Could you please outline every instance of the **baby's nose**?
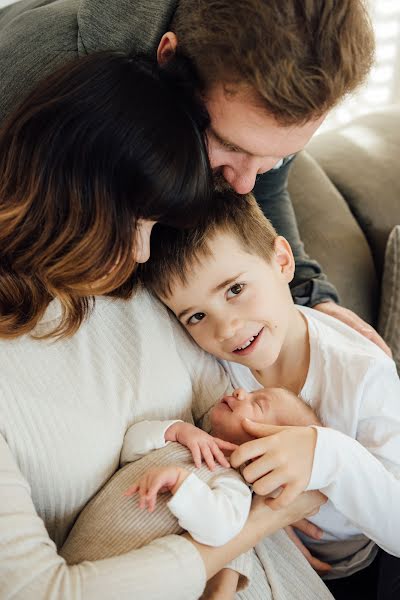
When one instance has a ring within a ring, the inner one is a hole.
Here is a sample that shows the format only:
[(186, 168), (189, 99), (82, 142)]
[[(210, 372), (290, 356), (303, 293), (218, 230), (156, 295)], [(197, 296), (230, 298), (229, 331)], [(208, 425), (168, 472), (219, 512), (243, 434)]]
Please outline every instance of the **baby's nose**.
[(242, 388), (239, 388), (234, 390), (233, 395), (236, 398), (240, 401), (241, 401), (245, 400), (247, 396), (247, 392)]

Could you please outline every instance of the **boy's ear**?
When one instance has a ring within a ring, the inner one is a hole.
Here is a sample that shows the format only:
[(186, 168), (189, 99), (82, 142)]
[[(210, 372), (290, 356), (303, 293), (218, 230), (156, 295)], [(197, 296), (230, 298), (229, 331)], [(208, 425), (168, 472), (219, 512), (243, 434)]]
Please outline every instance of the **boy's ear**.
[(283, 236), (279, 236), (275, 239), (274, 246), (275, 260), (278, 267), (280, 271), (284, 277), (286, 282), (289, 283), (291, 282), (294, 276), (295, 268), (295, 262), (291, 247), (287, 240)]
[(162, 37), (158, 46), (157, 53), (157, 60), (159, 65), (162, 66), (166, 64), (175, 54), (178, 43), (177, 36), (172, 32), (170, 31), (165, 33)]

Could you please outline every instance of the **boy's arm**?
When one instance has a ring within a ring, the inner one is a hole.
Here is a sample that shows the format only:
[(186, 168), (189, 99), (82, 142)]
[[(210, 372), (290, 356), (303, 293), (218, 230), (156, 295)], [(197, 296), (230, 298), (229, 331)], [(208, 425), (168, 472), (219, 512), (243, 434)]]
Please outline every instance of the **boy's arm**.
[(286, 160), (279, 169), (273, 169), (258, 177), (253, 193), (264, 214), (272, 223), (279, 235), (284, 236), (290, 244), (293, 252), (296, 264), (295, 276), (290, 285), (292, 295), (296, 304), (305, 305), (312, 307), (322, 302), (331, 301), (337, 303), (339, 298), (336, 288), (329, 282), (320, 265), (316, 261), (309, 258), (305, 251), (300, 236), (294, 211), (288, 190), (288, 174), (292, 163), (295, 157)]
[(320, 489), (333, 503), (336, 509), (349, 519), (355, 526), (387, 552), (400, 557), (400, 403), (400, 382), (394, 363), (388, 360), (376, 361), (374, 366), (370, 368), (363, 382), (362, 401), (359, 420), (355, 439), (329, 428), (317, 428), (318, 433), (311, 476), (307, 490)]

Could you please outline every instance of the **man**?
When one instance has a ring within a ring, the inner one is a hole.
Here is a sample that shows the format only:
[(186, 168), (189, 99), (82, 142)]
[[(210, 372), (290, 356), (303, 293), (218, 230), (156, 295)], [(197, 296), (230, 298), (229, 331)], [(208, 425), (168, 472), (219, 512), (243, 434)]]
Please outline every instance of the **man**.
[(296, 301), (335, 316), (367, 336), (389, 353), (387, 346), (376, 332), (351, 311), (339, 306), (337, 291), (327, 280), (318, 264), (307, 256), (302, 245), (287, 188), (288, 171), (296, 153), (302, 149), (320, 125), (329, 110), (363, 81), (372, 63), (374, 48), (373, 34), (363, 0), (342, 0), (340, 6), (332, 0), (316, 0), (302, 3), (286, 0), (143, 0), (138, 3), (127, 0), (23, 0), (0, 11), (0, 120), (6, 116), (34, 84), (57, 66), (76, 57), (98, 50), (109, 49), (156, 54), (160, 63), (171, 60), (176, 52), (190, 58), (197, 74), (199, 87), (211, 119), (208, 135), (210, 163), (237, 192), (244, 194), (252, 190), (266, 215), (291, 244), (296, 260), (296, 276), (292, 285), (292, 295)]

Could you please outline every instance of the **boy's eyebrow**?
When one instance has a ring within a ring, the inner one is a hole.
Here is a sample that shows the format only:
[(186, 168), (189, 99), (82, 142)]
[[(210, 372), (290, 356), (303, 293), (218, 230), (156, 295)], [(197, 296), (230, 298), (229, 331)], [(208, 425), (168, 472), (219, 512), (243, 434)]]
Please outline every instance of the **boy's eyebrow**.
[[(245, 273), (242, 272), (226, 280), (225, 280), (219, 284), (214, 288), (211, 291), (212, 295), (216, 293), (230, 284), (234, 282)], [(195, 311), (195, 308), (191, 307), (189, 307), (181, 311), (177, 316), (178, 320), (180, 320), (187, 314)]]

